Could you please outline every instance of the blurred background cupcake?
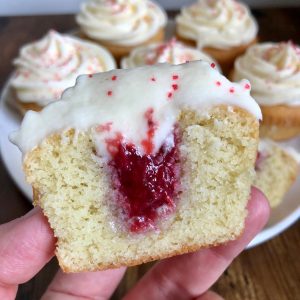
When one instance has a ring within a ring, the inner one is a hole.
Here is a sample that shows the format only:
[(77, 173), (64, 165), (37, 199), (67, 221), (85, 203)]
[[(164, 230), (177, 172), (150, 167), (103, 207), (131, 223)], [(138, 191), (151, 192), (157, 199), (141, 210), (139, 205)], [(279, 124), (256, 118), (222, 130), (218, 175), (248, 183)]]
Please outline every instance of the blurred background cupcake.
[(181, 64), (189, 61), (200, 60), (204, 60), (217, 66), (217, 64), (210, 56), (195, 48), (189, 47), (179, 42), (174, 38), (164, 43), (152, 44), (147, 46), (143, 46), (132, 50), (129, 56), (122, 59), (121, 64), (121, 68), (132, 68), (144, 65), (152, 65), (158, 63)]
[(261, 136), (271, 138), (275, 140), (282, 140), (290, 138), (300, 134), (300, 47), (290, 42), (283, 43), (264, 43), (255, 45), (248, 49), (245, 54), (236, 60), (233, 73), (231, 74), (232, 79), (238, 81), (246, 77), (252, 84), (251, 94), (260, 105), (263, 115), (263, 121), (261, 125), (260, 132)]
[(195, 3), (182, 9), (180, 14), (176, 19), (176, 30), (178, 38), (184, 42), (198, 47), (206, 52), (219, 62), (224, 73), (227, 74), (230, 70), (236, 57), (242, 54), (252, 44), (256, 42), (258, 27), (256, 22), (249, 9), (246, 5), (233, 0), (199, 0)]
[(39, 110), (50, 102), (59, 99), (62, 93), (65, 89), (74, 85), (77, 77), (82, 74), (90, 74), (110, 70), (116, 67), (115, 61), (109, 52), (101, 46), (66, 35), (62, 35), (52, 30), (40, 40), (26, 45), (20, 49), (19, 57), (14, 60), (16, 71), (11, 79), (10, 84), (13, 89), (16, 98), (14, 102), (15, 106), (23, 113), (27, 110)]
[(77, 15), (76, 20), (79, 25), (84, 36), (88, 38), (96, 41), (107, 47), (118, 61), (123, 56), (128, 55), (131, 50), (135, 47), (155, 42), (163, 41), (164, 37), (164, 28), (167, 22), (167, 17), (165, 11), (157, 4), (151, 1), (145, 0), (88, 0), (82, 4), (80, 13)]
[(279, 205), (290, 188), (296, 179), (299, 171), (300, 155), (296, 150), (286, 145), (279, 144), (267, 139), (261, 139), (259, 144), (257, 157), (255, 165), (255, 177), (253, 185), (257, 187), (266, 195), (271, 207), (273, 208)]

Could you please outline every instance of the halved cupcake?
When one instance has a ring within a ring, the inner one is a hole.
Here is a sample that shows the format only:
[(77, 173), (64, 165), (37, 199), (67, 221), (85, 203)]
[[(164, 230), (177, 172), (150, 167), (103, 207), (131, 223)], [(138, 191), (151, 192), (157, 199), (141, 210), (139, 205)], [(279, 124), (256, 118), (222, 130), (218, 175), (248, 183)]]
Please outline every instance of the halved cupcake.
[(257, 24), (248, 7), (244, 4), (237, 1), (229, 0), (199, 0), (191, 5), (182, 9), (180, 14), (176, 19), (176, 30), (178, 38), (185, 43), (193, 45), (203, 50), (219, 62), (224, 74), (228, 73), (232, 67), (235, 58), (244, 53), (247, 48), (252, 44), (256, 42), (256, 37), (258, 29)]
[(154, 2), (147, 0), (118, 0), (114, 1), (106, 0), (88, 0), (82, 4), (80, 12), (77, 16), (76, 20), (80, 27), (83, 35), (87, 38), (97, 42), (109, 49), (117, 60), (126, 55), (128, 55), (133, 48), (151, 43), (160, 42), (164, 40), (164, 30), (167, 20), (166, 14), (162, 7)]
[(260, 132), (261, 136), (270, 138), (276, 140), (285, 140), (296, 136), (300, 134), (300, 47), (291, 42), (283, 42), (281, 43), (263, 43), (252, 46), (244, 55), (237, 59), (231, 76), (233, 80), (238, 81), (244, 78), (249, 79), (252, 85), (251, 94), (259, 104), (262, 110), (263, 116), (263, 121), (261, 125)]
[(250, 190), (254, 175), (254, 166), (257, 150), (260, 109), (245, 86), (248, 82), (232, 83), (205, 62), (199, 61), (180, 65), (161, 64), (130, 69), (115, 70), (90, 76), (80, 76), (75, 87), (64, 92), (62, 100), (49, 105), (40, 112), (27, 112), (20, 129), (10, 137), (23, 151), (25, 176), (33, 187), (35, 204), (41, 206), (58, 240), (56, 254), (63, 270), (71, 272), (105, 269), (136, 264), (180, 254), (215, 245), (237, 238), (243, 232)]
[(279, 205), (295, 180), (299, 172), (300, 154), (294, 149), (285, 145), (279, 144), (266, 139), (261, 139), (259, 145), (255, 168), (256, 174), (253, 185), (259, 188), (266, 196), (269, 201), (271, 207), (275, 207)]
[(63, 35), (51, 30), (42, 39), (26, 45), (20, 49), (19, 57), (14, 60), (15, 72), (11, 79), (10, 84), (14, 91), (15, 97), (14, 105), (23, 113), (29, 110), (39, 110), (49, 103), (60, 99), (62, 93), (65, 89), (74, 85), (77, 77), (82, 74), (91, 74), (110, 70), (116, 67), (115, 61), (109, 52), (104, 48), (98, 45), (67, 35)]
[(210, 56), (203, 52), (195, 48), (190, 47), (183, 44), (177, 41), (174, 38), (166, 42), (140, 47), (133, 49), (128, 57), (124, 57), (121, 61), (121, 68), (132, 68), (145, 65), (151, 65), (159, 63), (180, 64), (187, 62), (198, 60), (203, 60), (209, 62), (213, 65), (219, 68), (217, 64)]

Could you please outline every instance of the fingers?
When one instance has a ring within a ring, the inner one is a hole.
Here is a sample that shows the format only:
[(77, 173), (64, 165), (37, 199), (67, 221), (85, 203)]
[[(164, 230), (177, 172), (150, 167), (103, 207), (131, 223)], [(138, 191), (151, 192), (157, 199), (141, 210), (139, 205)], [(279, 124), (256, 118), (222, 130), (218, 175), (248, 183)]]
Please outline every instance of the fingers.
[(126, 269), (122, 268), (118, 269), (96, 272), (90, 272), (74, 274), (66, 274), (61, 271), (60, 270), (49, 287), (42, 299), (44, 300), (59, 299), (69, 300), (82, 299), (95, 299), (99, 300), (104, 299), (109, 299), (112, 294), (123, 276)]
[(219, 295), (212, 291), (209, 291), (204, 294), (194, 299), (195, 300), (224, 300), (224, 298), (223, 298)]
[(248, 204), (248, 214), (245, 225), (245, 230), (241, 237), (237, 240), (230, 242), (226, 245), (203, 250), (193, 253), (179, 256), (164, 260), (155, 265), (130, 292), (125, 299), (127, 300), (136, 299), (189, 299), (201, 297), (219, 277), (232, 261), (247, 245), (253, 238), (264, 226), (269, 216), (269, 205), (263, 194), (256, 189), (252, 189), (251, 198)]
[(0, 226), (0, 299), (14, 299), (18, 284), (25, 282), (35, 275), (51, 258), (54, 254), (55, 242), (52, 232), (45, 217), (42, 214), (40, 208), (34, 208), (30, 213), (21, 218)]

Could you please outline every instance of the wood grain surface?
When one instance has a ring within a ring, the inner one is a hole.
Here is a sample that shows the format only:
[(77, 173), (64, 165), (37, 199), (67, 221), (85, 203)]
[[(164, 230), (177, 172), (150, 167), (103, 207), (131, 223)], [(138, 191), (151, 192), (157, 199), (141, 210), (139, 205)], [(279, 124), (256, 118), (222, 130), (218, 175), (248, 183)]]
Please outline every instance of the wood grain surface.
[[(268, 242), (253, 249), (245, 251), (238, 257), (220, 278), (212, 288), (226, 299), (235, 300), (295, 300), (300, 299), (300, 260), (299, 256), (300, 246), (300, 223), (298, 222), (282, 234)], [(12, 63), (13, 58), (17, 56), (19, 47), (24, 44), (39, 38), (52, 28), (62, 32), (70, 30), (75, 28), (74, 16), (45, 16), (0, 18), (0, 89), (13, 68)], [(261, 41), (271, 40), (275, 41), (290, 40), (300, 43), (300, 8), (292, 8), (288, 9), (267, 9), (255, 10), (254, 13), (260, 25), (259, 37)], [(3, 164), (0, 159), (0, 223), (6, 222), (22, 215), (31, 209), (31, 205), (17, 189), (4, 168)], [(39, 299), (56, 272), (58, 268), (55, 258), (30, 281), (20, 286), (17, 299), (28, 299), (32, 300)], [(153, 264), (147, 264), (129, 269), (112, 299), (120, 299)]]

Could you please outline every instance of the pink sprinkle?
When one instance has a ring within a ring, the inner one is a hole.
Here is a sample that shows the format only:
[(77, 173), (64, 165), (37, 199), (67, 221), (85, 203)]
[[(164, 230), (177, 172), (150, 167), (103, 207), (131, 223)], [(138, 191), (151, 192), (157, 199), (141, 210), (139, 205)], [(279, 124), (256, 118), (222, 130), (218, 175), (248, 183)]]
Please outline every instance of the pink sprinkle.
[(111, 130), (112, 122), (106, 122), (108, 123), (98, 125), (95, 130), (97, 131), (95, 132), (102, 132), (107, 131), (109, 132)]
[(211, 66), (213, 68), (217, 67), (216, 66), (215, 63), (211, 63), (210, 67)]
[(172, 78), (174, 80), (176, 80), (180, 77), (177, 75), (173, 75)]
[(114, 81), (117, 79), (117, 76), (115, 75), (111, 77), (111, 80)]
[(172, 91), (171, 93), (170, 91), (167, 96), (169, 97), (167, 98), (171, 98), (173, 95)]
[(91, 78), (94, 76), (91, 74), (89, 74), (88, 77)]
[(173, 84), (172, 87), (175, 91), (176, 90), (178, 89), (178, 85), (177, 84)]
[(250, 89), (251, 88), (250, 84), (246, 83), (248, 84), (245, 84), (244, 88), (246, 89)]
[(221, 86), (221, 82), (220, 81), (216, 81), (216, 85), (219, 86)]
[(112, 96), (112, 91), (110, 89), (107, 93), (108, 96)]
[(156, 81), (156, 79), (157, 78), (153, 77), (152, 76), (151, 81), (155, 82), (153, 81)]
[(233, 87), (232, 86), (229, 90), (230, 93), (234, 93), (235, 91)]

